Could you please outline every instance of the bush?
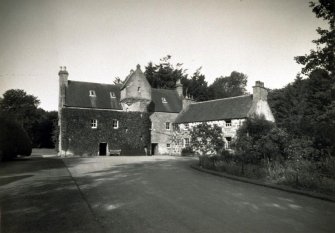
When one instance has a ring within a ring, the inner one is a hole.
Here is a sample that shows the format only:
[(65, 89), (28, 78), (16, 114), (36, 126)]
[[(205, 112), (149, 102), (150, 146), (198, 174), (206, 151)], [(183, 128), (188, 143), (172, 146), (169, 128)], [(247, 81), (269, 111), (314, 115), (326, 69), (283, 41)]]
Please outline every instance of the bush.
[(0, 154), (1, 160), (8, 160), (17, 157), (17, 155), (29, 156), (32, 150), (31, 146), (31, 142), (27, 134), (21, 126), (17, 123), (12, 120), (7, 118), (3, 116), (0, 116)]
[(183, 156), (187, 156), (194, 155), (194, 152), (191, 147), (185, 147), (187, 148), (183, 148), (181, 152), (182, 157)]

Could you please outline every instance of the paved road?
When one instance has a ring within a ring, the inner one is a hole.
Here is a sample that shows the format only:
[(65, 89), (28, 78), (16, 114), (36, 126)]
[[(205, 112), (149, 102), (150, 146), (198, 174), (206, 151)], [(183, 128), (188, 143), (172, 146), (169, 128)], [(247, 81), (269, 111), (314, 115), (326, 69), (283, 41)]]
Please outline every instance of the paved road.
[[(189, 164), (195, 161), (191, 159), (164, 157), (102, 157), (81, 159), (77, 158), (60, 160), (55, 158), (34, 158), (28, 161), (20, 161), (12, 164), (0, 165), (0, 181), (1, 189), (0, 194), (3, 232), (138, 232), (142, 233), (149, 232), (244, 232), (314, 232), (335, 232), (335, 203), (320, 200), (294, 194), (230, 180), (202, 173), (189, 168)], [(64, 162), (68, 169), (64, 168)], [(23, 231), (24, 227), (28, 230)]]

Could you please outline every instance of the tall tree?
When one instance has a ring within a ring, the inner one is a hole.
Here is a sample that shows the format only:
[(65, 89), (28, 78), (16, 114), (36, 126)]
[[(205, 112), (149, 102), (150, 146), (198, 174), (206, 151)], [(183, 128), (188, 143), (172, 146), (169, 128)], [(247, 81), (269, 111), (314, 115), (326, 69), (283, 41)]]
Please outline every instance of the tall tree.
[(245, 74), (234, 71), (229, 76), (216, 78), (214, 82), (209, 86), (210, 98), (211, 99), (225, 98), (230, 97), (242, 95), (246, 93), (247, 77)]
[(299, 56), (295, 57), (296, 62), (305, 66), (302, 69), (302, 73), (308, 74), (312, 71), (317, 68), (321, 68), (327, 70), (334, 78), (335, 72), (335, 0), (319, 0), (319, 3), (310, 2), (310, 6), (315, 14), (317, 18), (321, 18), (328, 22), (329, 29), (323, 29), (319, 27), (316, 31), (317, 31), (320, 37), (312, 42), (316, 44), (316, 50), (311, 50), (310, 54), (306, 54), (303, 56)]
[(191, 77), (189, 80), (186, 76), (182, 79), (181, 80), (182, 85), (183, 83), (184, 91), (184, 96), (190, 96), (196, 101), (205, 101), (209, 99), (209, 92), (208, 88), (207, 83), (205, 80), (205, 75), (201, 73), (201, 68), (200, 66)]
[(160, 63), (155, 65), (151, 62), (150, 61), (146, 67), (145, 74), (150, 84), (153, 88), (157, 88), (170, 89), (175, 88), (176, 82), (178, 79), (182, 79), (186, 77), (185, 71), (182, 67), (183, 64), (179, 63), (178, 62), (175, 68), (171, 63), (171, 57), (172, 56), (168, 55), (160, 59)]
[(3, 94), (3, 98), (0, 104), (0, 108), (3, 113), (12, 117), (27, 131), (28, 135), (32, 138), (33, 130), (33, 126), (36, 120), (38, 115), (37, 108), (40, 102), (37, 97), (27, 94), (24, 90), (18, 89), (12, 89), (7, 91)]

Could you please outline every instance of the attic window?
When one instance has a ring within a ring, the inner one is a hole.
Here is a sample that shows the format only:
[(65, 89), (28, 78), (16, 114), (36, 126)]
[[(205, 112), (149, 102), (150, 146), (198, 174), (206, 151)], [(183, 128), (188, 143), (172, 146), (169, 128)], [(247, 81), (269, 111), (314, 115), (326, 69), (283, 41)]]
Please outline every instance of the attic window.
[(167, 103), (167, 101), (165, 97), (163, 97), (161, 98), (162, 102), (163, 103)]
[(231, 127), (232, 126), (231, 121), (232, 120), (227, 120), (225, 121), (226, 123), (226, 127)]
[(94, 90), (90, 90), (89, 92), (89, 96), (95, 97), (96, 95)]
[(110, 97), (112, 98), (116, 98), (116, 96), (114, 92), (110, 92)]

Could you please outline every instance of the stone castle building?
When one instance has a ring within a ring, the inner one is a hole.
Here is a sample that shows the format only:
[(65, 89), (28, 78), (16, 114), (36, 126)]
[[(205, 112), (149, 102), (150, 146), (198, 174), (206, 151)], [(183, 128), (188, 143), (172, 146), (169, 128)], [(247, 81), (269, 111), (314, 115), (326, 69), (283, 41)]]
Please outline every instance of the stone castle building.
[(220, 125), (228, 149), (231, 140), (236, 134), (237, 130), (246, 118), (256, 115), (264, 115), (266, 120), (275, 121), (267, 101), (267, 90), (262, 82), (257, 81), (253, 89), (253, 94), (201, 102), (195, 102), (183, 96), (183, 85), (178, 81), (174, 90), (152, 88), (138, 64), (136, 70), (131, 73), (122, 84), (115, 85), (98, 83), (83, 82), (68, 80), (68, 72), (64, 66), (59, 72), (59, 152), (60, 156), (83, 155), (109, 155), (116, 152), (122, 155), (145, 155), (168, 154), (180, 154), (182, 149), (190, 145), (189, 129), (202, 122)]

